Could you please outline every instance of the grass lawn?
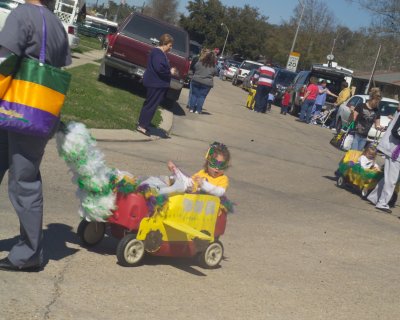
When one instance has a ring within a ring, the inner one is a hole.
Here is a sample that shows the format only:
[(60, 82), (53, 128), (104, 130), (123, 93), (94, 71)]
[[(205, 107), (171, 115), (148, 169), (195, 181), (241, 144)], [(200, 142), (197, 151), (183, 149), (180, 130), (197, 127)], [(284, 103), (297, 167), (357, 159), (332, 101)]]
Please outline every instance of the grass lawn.
[(75, 49), (72, 50), (72, 52), (76, 52), (81, 53), (89, 51), (95, 49), (101, 49), (101, 43), (97, 38), (93, 37), (89, 37), (79, 34), (80, 41), (79, 46)]
[[(111, 84), (106, 84), (97, 80), (99, 67), (93, 64), (85, 64), (85, 65), (69, 69), (68, 70), (72, 75), (72, 79), (71, 83), (65, 104), (62, 110), (62, 120), (66, 122), (71, 121), (81, 122), (92, 128), (123, 129), (135, 129), (140, 111), (144, 100), (144, 90), (141, 86), (127, 79), (121, 79)], [(161, 114), (158, 109), (151, 123), (157, 128), (161, 121)]]

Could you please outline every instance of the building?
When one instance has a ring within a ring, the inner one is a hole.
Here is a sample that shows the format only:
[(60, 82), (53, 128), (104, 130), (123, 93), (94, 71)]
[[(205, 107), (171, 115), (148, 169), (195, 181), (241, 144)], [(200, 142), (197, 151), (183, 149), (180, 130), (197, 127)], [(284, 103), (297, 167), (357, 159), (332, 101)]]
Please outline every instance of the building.
[[(383, 97), (393, 98), (399, 101), (400, 93), (400, 72), (396, 72), (376, 71), (373, 78), (370, 88), (373, 87), (380, 87)], [(370, 72), (354, 72), (352, 86), (356, 87), (356, 94), (365, 94), (365, 89), (369, 81), (371, 74)]]

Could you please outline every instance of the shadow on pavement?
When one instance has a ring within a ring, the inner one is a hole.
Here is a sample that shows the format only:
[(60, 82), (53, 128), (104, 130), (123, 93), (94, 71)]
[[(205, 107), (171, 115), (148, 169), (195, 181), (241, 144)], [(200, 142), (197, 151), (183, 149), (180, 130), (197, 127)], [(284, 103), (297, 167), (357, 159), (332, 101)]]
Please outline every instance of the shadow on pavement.
[(163, 139), (170, 139), (170, 137), (166, 131), (160, 128), (158, 128), (150, 126), (150, 128), (148, 130), (151, 136), (157, 136)]
[[(79, 244), (79, 239), (75, 232), (72, 231), (72, 227), (64, 224), (56, 223), (47, 225), (47, 229), (43, 229), (44, 239), (44, 259), (43, 263), (44, 267), (51, 259), (57, 261), (76, 253), (80, 249), (75, 249), (67, 247), (67, 243)], [(20, 236), (16, 236), (9, 239), (0, 240), (0, 251), (10, 251), (13, 246), (18, 242)]]
[[(167, 265), (178, 269), (196, 276), (201, 276), (203, 277), (207, 275), (193, 267), (197, 267), (195, 258), (166, 257), (154, 256), (150, 254), (146, 254), (143, 259), (141, 264), (137, 267), (155, 266), (160, 265)], [(91, 247), (84, 247), (88, 251), (103, 255), (111, 255), (115, 256), (115, 260), (117, 264), (116, 249), (120, 240), (115, 238), (111, 236), (106, 235), (102, 241), (98, 245)], [(228, 260), (225, 256), (222, 260), (226, 261)], [(121, 268), (128, 268), (130, 267), (125, 267), (121, 266)]]

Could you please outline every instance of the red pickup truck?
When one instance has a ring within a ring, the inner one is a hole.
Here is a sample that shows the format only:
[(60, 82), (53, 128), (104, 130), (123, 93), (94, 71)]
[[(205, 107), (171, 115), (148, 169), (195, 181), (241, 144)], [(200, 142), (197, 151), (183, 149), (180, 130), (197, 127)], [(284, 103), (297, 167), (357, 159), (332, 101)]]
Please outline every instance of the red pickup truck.
[(114, 35), (110, 37), (106, 52), (101, 64), (99, 74), (99, 79), (105, 79), (117, 76), (120, 72), (133, 78), (142, 79), (146, 69), (148, 57), (150, 52), (154, 46), (158, 45), (158, 40), (162, 34), (167, 33), (171, 35), (174, 39), (173, 49), (167, 54), (171, 67), (175, 67), (178, 71), (178, 75), (173, 76), (167, 95), (168, 100), (177, 101), (188, 73), (190, 64), (189, 57), (189, 37), (186, 31), (173, 25), (139, 13), (134, 12), (122, 23)]

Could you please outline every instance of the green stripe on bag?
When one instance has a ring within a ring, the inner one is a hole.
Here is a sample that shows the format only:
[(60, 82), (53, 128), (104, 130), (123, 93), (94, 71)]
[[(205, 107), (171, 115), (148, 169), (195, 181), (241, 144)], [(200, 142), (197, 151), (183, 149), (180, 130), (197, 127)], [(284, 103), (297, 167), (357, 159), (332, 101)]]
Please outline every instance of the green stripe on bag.
[(21, 66), (18, 71), (14, 77), (14, 79), (18, 80), (22, 80), (30, 82), (39, 84), (45, 86), (65, 95), (67, 93), (71, 77), (71, 75), (62, 70), (58, 68), (53, 67), (49, 65), (41, 65), (36, 61), (32, 59), (28, 59), (24, 58), (21, 63)]

